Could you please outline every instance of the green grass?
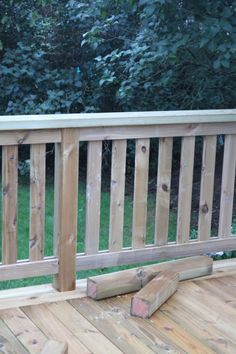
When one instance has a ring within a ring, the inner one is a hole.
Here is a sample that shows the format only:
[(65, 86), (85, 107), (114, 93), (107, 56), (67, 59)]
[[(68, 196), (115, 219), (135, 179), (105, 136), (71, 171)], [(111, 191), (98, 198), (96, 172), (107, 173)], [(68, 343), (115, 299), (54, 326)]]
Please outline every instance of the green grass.
[[(29, 255), (29, 202), (30, 198), (28, 181), (20, 180), (18, 195), (18, 259), (27, 259)], [(45, 240), (45, 256), (49, 256), (53, 255), (53, 210), (54, 198), (53, 185), (49, 182), (46, 187)], [(109, 192), (102, 192), (101, 199), (100, 236), (100, 242), (99, 246), (100, 250), (108, 248), (109, 222), (109, 217), (110, 197)], [(85, 185), (81, 182), (79, 187), (78, 218), (78, 231), (77, 252), (84, 252), (85, 219), (86, 205)], [(124, 230), (124, 238), (123, 242), (125, 247), (131, 246), (132, 226), (132, 200), (131, 196), (126, 196), (125, 201)], [(14, 287), (19, 287), (52, 282), (52, 276), (41, 277), (0, 282), (0, 289), (6, 289)], [(147, 243), (153, 243), (154, 235), (155, 203), (155, 195), (149, 195), (148, 202), (147, 225)], [(105, 269), (82, 271), (78, 273), (78, 278), (84, 278), (92, 275), (115, 271), (121, 269), (133, 268), (134, 264), (129, 266), (112, 267)], [(169, 240), (174, 242), (176, 231), (176, 215), (170, 214), (170, 221)], [(2, 208), (0, 204), (0, 219), (2, 212)], [(2, 233), (0, 222), (0, 236)], [(1, 254), (1, 241), (0, 243), (0, 256)]]
[[(29, 202), (30, 197), (28, 180), (20, 179), (18, 195), (18, 259), (27, 259), (29, 256)], [(52, 182), (47, 181), (46, 192), (45, 235), (45, 256), (49, 256), (53, 255), (53, 234), (54, 194)], [(110, 193), (103, 191), (101, 197), (100, 237), (100, 242), (99, 246), (100, 250), (107, 249), (108, 247), (109, 223)], [(79, 187), (78, 210), (78, 231), (77, 252), (84, 252), (85, 221), (86, 203), (85, 186), (81, 182)], [(131, 246), (132, 236), (132, 214), (133, 202), (131, 196), (125, 196), (125, 202), (124, 225), (124, 238), (123, 243), (125, 248)], [(45, 277), (40, 277), (0, 282), (0, 290), (5, 289), (53, 282), (50, 275)], [(148, 195), (148, 201), (147, 224), (147, 244), (151, 244), (154, 240), (155, 210), (155, 195)], [(137, 266), (143, 265), (144, 263), (139, 263), (134, 265), (114, 267), (83, 271), (78, 273), (78, 278), (85, 278), (89, 276), (106, 273), (123, 269), (128, 269)], [(176, 237), (176, 213), (171, 211), (169, 225), (169, 241), (175, 241)], [(192, 226), (190, 238), (194, 239), (197, 235), (197, 231)], [(236, 235), (236, 219), (233, 219), (232, 233)], [(230, 254), (225, 256), (235, 257), (236, 253), (231, 251)], [(2, 206), (0, 202), (0, 219), (2, 215)], [(1, 239), (0, 241), (0, 259), (1, 257)], [(0, 239), (2, 234), (0, 222)], [(150, 264), (150, 262), (145, 264)]]

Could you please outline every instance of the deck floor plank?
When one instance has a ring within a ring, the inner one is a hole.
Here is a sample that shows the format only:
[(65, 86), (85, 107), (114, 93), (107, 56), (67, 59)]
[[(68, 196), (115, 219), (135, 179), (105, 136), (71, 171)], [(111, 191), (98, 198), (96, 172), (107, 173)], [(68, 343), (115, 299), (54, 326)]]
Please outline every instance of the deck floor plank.
[(56, 317), (86, 346), (92, 353), (105, 354), (103, 353), (121, 354), (121, 351), (110, 341), (101, 333), (85, 318), (71, 305), (67, 302), (61, 302), (59, 303), (54, 303), (47, 305), (45, 305), (54, 315)]
[(14, 335), (2, 320), (0, 320), (0, 353), (3, 354), (25, 354), (29, 353), (27, 351)]
[(95, 302), (95, 301), (88, 298), (86, 298), (79, 300), (71, 300), (72, 305), (85, 317), (102, 333), (108, 338), (124, 353), (130, 354), (131, 353), (137, 353), (150, 354), (155, 352), (148, 347), (137, 337), (131, 332), (133, 331), (128, 330), (120, 324), (120, 321), (115, 319), (112, 314), (103, 310), (99, 302)]
[(190, 303), (189, 307), (194, 308), (195, 306), (198, 316), (202, 316), (205, 320), (205, 322), (210, 321), (214, 323), (216, 327), (219, 327), (223, 335), (230, 338), (234, 341), (236, 340), (236, 310), (226, 303), (221, 299), (217, 298), (214, 294), (204, 290), (198, 285), (192, 282), (188, 284), (183, 283), (179, 290), (179, 294), (180, 295), (176, 294), (181, 298), (182, 302), (188, 300), (186, 301), (191, 301), (191, 297), (195, 300)]
[(207, 313), (203, 316), (199, 316), (198, 312), (191, 306), (191, 299), (187, 306), (186, 302), (183, 304), (175, 297), (162, 306), (161, 311), (163, 313), (177, 323), (182, 327), (187, 329), (191, 334), (197, 338), (209, 348), (217, 353), (236, 353), (236, 342), (232, 340), (228, 337), (223, 334), (220, 329), (216, 326), (214, 322), (208, 319)]
[[(178, 349), (179, 354), (181, 350), (185, 353), (200, 354), (213, 354), (214, 352), (203, 342), (194, 336), (188, 331), (188, 327), (184, 327), (171, 319), (164, 314), (160, 311), (156, 311), (150, 319), (145, 322), (148, 323), (155, 329), (158, 336), (162, 335), (163, 338), (165, 338), (166, 343), (173, 344), (173, 342)], [(128, 312), (130, 307), (131, 295), (128, 295), (126, 299), (122, 304), (124, 308)], [(137, 317), (132, 317), (133, 321), (137, 323), (140, 321)]]
[[(47, 292), (44, 298), (46, 303), (32, 305), (32, 296), (27, 295), (24, 301), (19, 301), (7, 290), (0, 298), (0, 310), (1, 302), (9, 301), (5, 308), (0, 311), (0, 353), (14, 354), (39, 353), (47, 340), (54, 340), (68, 343), (69, 354), (92, 353), (96, 354), (117, 353), (137, 354), (154, 353), (162, 354), (166, 353), (177, 354), (191, 353), (210, 354), (236, 354), (236, 261), (225, 262), (226, 268), (222, 269), (218, 264), (213, 275), (192, 280), (181, 282), (177, 291), (150, 319), (141, 319), (130, 315), (130, 302), (132, 294), (125, 295), (99, 301), (95, 301), (85, 297), (84, 289), (75, 300), (75, 293), (61, 297), (54, 293), (51, 299)], [(23, 296), (20, 290), (16, 292)], [(20, 307), (20, 303), (26, 306)]]
[(0, 317), (9, 328), (14, 335), (23, 345), (29, 352), (33, 354), (40, 354), (45, 345), (48, 339), (46, 335), (42, 333), (40, 329), (28, 318), (22, 310), (15, 308), (17, 309), (13, 309), (5, 310), (0, 311)]
[(79, 353), (84, 354), (88, 354), (92, 352), (80, 342), (78, 338), (63, 325), (61, 321), (52, 314), (45, 305), (39, 305), (37, 306), (33, 306), (23, 307), (22, 309), (27, 316), (35, 323), (37, 327), (39, 327), (42, 332), (51, 339), (58, 341), (65, 342), (68, 344), (68, 354), (77, 354)]
[[(199, 287), (194, 293), (190, 291), (190, 287), (188, 285), (188, 289), (183, 289), (182, 285), (176, 294), (174, 299), (175, 303), (175, 308), (170, 309), (170, 316), (175, 316), (175, 310), (179, 308), (181, 309), (177, 315), (176, 313), (177, 318), (183, 323), (184, 316), (188, 313), (188, 320), (185, 324), (189, 328), (193, 329), (196, 324), (199, 324), (202, 329), (202, 333), (200, 333), (200, 338), (204, 339), (206, 333), (209, 332), (208, 341), (209, 347), (214, 348), (221, 347), (221, 344), (223, 344), (224, 351), (218, 351), (221, 353), (225, 353), (227, 348), (230, 347), (229, 353), (236, 353), (236, 343), (235, 320), (232, 319), (229, 312), (231, 310), (230, 306), (226, 309), (229, 311), (224, 312), (225, 307), (223, 301), (216, 299), (212, 293), (208, 293)], [(167, 304), (162, 307), (161, 311), (164, 311), (171, 302), (167, 302)], [(192, 320), (191, 325), (187, 322)]]
[(217, 298), (231, 306), (236, 309), (236, 278), (233, 285), (231, 282), (232, 281), (231, 277), (226, 277), (226, 279), (222, 278), (208, 279), (197, 283), (201, 288), (209, 292), (214, 294)]
[[(182, 354), (186, 352), (168, 337), (169, 336), (162, 333), (154, 326), (152, 326), (152, 320), (147, 319), (143, 319), (136, 317), (134, 317), (129, 314), (130, 304), (130, 295), (123, 295), (125, 296), (118, 297), (114, 299), (110, 299), (109, 303), (112, 311), (116, 314), (118, 318), (121, 317), (123, 321), (122, 320), (122, 325), (130, 328), (134, 334), (146, 343), (153, 350), (157, 353), (175, 353)], [(105, 301), (105, 303), (108, 304), (108, 300)]]

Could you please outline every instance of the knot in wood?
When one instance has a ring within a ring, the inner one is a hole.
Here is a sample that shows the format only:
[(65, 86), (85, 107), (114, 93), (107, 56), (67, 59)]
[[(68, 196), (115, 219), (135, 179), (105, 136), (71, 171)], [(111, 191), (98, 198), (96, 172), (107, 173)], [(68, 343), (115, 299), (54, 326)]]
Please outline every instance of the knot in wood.
[(8, 183), (7, 185), (3, 187), (3, 195), (7, 195), (9, 192), (10, 187)]
[(137, 270), (137, 276), (139, 279), (143, 279), (144, 278), (146, 274), (144, 269), (141, 268)]
[(146, 146), (143, 145), (141, 148), (141, 150), (144, 154), (146, 151)]
[(162, 184), (162, 190), (166, 192), (168, 192), (168, 186), (166, 184)]
[(111, 183), (112, 185), (116, 185), (117, 183), (117, 181), (116, 180), (112, 180)]
[(201, 209), (202, 213), (206, 214), (207, 212), (208, 214), (209, 209), (207, 203), (206, 203), (202, 205)]
[(32, 184), (36, 184), (37, 182), (37, 177), (36, 176), (32, 176), (30, 179), (30, 183)]
[(24, 141), (24, 138), (19, 138), (17, 141), (18, 145), (22, 145)]

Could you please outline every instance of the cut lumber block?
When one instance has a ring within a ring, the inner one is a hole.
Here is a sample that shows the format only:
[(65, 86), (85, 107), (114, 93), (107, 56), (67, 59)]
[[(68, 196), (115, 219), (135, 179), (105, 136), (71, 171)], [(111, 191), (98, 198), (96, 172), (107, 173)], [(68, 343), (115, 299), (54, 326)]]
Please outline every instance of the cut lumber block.
[(144, 286), (157, 275), (160, 271), (169, 269), (179, 273), (179, 280), (185, 280), (207, 275), (212, 274), (213, 260), (207, 256), (197, 256), (176, 260), (175, 260), (128, 270), (121, 271), (110, 274), (106, 274), (99, 276), (88, 278), (87, 283), (87, 296), (97, 300), (140, 290)]
[(67, 343), (59, 342), (54, 340), (51, 340), (47, 341), (42, 351), (41, 350), (41, 354), (68, 354), (68, 347)]
[(179, 279), (179, 273), (169, 270), (164, 270), (159, 273), (156, 277), (151, 280), (148, 284), (132, 297), (131, 302), (131, 315), (143, 318), (149, 318), (168, 298), (174, 294), (178, 287)]

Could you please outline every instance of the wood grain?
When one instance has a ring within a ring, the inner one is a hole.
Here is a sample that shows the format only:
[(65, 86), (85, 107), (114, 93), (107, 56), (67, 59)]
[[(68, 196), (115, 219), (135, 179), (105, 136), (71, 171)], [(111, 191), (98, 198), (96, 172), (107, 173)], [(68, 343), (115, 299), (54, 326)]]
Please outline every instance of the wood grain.
[(163, 245), (167, 244), (168, 240), (169, 216), (170, 199), (171, 177), (172, 160), (173, 140), (172, 138), (161, 138), (159, 141), (158, 171), (157, 176), (156, 208), (155, 223), (155, 245)]
[(209, 240), (211, 233), (212, 208), (213, 201), (214, 183), (215, 166), (216, 154), (216, 148), (217, 136), (205, 136), (203, 142), (202, 165), (201, 179), (200, 196), (199, 212), (198, 229), (198, 238), (201, 240)]
[(54, 221), (53, 240), (53, 244), (54, 254), (57, 258), (59, 251), (60, 229), (60, 218), (61, 196), (61, 144), (56, 143), (54, 147), (55, 148), (54, 167)]
[[(162, 246), (152, 246), (134, 250), (129, 248), (119, 252), (100, 252), (95, 255), (91, 255), (77, 254), (77, 265), (76, 267), (77, 271), (92, 269), (97, 269), (98, 267), (105, 268), (107, 267), (128, 264), (134, 264), (142, 262), (158, 262), (156, 261), (182, 257), (186, 257), (202, 255), (218, 252), (224, 250), (235, 250), (236, 246), (236, 237), (235, 236), (222, 239), (212, 237), (210, 241), (193, 241), (183, 244), (176, 244), (174, 243)], [(1, 273), (1, 267), (0, 269), (0, 275)]]
[(99, 354), (110, 353), (121, 353), (114, 345), (110, 340), (109, 340), (101, 333), (85, 318), (68, 302), (59, 302), (57, 303), (53, 303), (47, 306), (47, 307), (54, 315), (60, 321), (66, 325), (66, 326), (81, 342), (83, 344), (93, 353)]
[(2, 151), (2, 260), (4, 264), (8, 264), (15, 263), (17, 259), (17, 231), (18, 209), (18, 147), (14, 145), (15, 146), (3, 146)]
[(112, 156), (111, 179), (110, 202), (110, 214), (109, 237), (109, 251), (118, 251), (122, 249), (123, 243), (123, 237), (124, 215), (124, 206), (125, 184), (126, 158), (127, 140), (122, 140), (118, 141), (114, 140), (112, 144)]
[(94, 127), (119, 126), (141, 125), (143, 126), (153, 124), (159, 125), (178, 124), (186, 123), (190, 126), (195, 123), (218, 123), (235, 122), (236, 114), (236, 109), (229, 109), (225, 110), (221, 110), (197, 110), (159, 111), (137, 112), (123, 112), (101, 113), (86, 113), (64, 114), (32, 115), (25, 115), (3, 116), (0, 117), (0, 130), (25, 130), (40, 129), (71, 128)]
[(146, 235), (147, 208), (148, 182), (149, 153), (150, 147), (150, 139), (137, 139), (136, 142), (135, 165), (134, 189), (133, 210), (132, 238), (132, 248), (141, 248), (145, 245)]
[(6, 326), (2, 320), (0, 320), (0, 339), (1, 353), (6, 354), (28, 354), (27, 350), (24, 347), (13, 334), (10, 329)]
[(146, 285), (138, 292), (132, 297), (131, 302), (131, 315), (143, 318), (148, 318), (171, 296), (175, 293), (178, 287), (179, 279), (179, 274), (171, 270), (165, 270), (160, 272)]
[(36, 306), (28, 306), (22, 308), (23, 311), (30, 320), (34, 322), (37, 327), (49, 338), (52, 340), (68, 343), (68, 350), (69, 354), (77, 354), (75, 353), (87, 354), (91, 353), (80, 341), (62, 322), (58, 320), (58, 318), (54, 316), (52, 312), (49, 311), (47, 305), (44, 304)]
[[(135, 139), (176, 137), (191, 136), (217, 135), (226, 134), (236, 134), (236, 124), (232, 117), (232, 120), (217, 123), (204, 121), (205, 123), (196, 122), (191, 124), (182, 122), (181, 119), (171, 120), (169, 124), (159, 124), (159, 119), (153, 119), (149, 125), (143, 121), (137, 122), (135, 125), (134, 122), (128, 126), (114, 126), (86, 127), (82, 127), (80, 130), (80, 141), (91, 141)], [(61, 143), (61, 129), (51, 129), (23, 130), (14, 131), (17, 126), (12, 126), (13, 130), (1, 131), (0, 129), (0, 145), (15, 145), (30, 144), (53, 143)], [(28, 121), (25, 129), (29, 128)]]
[(221, 194), (220, 209), (219, 222), (218, 235), (223, 238), (228, 237), (231, 233), (232, 215), (233, 207), (234, 189), (235, 179), (236, 157), (236, 135), (226, 135), (225, 138), (224, 150), (223, 167), (222, 177)]
[(101, 189), (101, 175), (102, 153), (102, 144), (101, 140), (96, 142), (90, 142), (88, 145), (87, 175), (86, 196), (86, 219), (85, 242), (85, 250), (87, 254), (97, 253), (99, 249), (100, 218)]
[(12, 309), (4, 310), (0, 311), (0, 317), (8, 327), (11, 331), (17, 338), (20, 343), (32, 354), (40, 354), (44, 346), (48, 339), (40, 330), (24, 313), (21, 309), (16, 308)]
[(103, 312), (98, 302), (94, 302), (92, 299), (84, 298), (79, 301), (75, 300), (71, 300), (70, 303), (95, 327), (104, 335), (118, 348), (120, 352), (125, 353), (142, 353), (149, 354), (154, 353), (151, 349), (146, 346), (140, 339), (135, 336), (131, 336), (130, 330), (122, 326), (120, 326), (119, 322), (115, 321), (111, 312), (107, 311)]
[(19, 261), (13, 264), (0, 264), (0, 281), (18, 279), (41, 276), (56, 274), (58, 273), (58, 259), (54, 257), (50, 257), (43, 260), (30, 262), (31, 261)]
[(179, 273), (179, 280), (185, 280), (209, 274), (211, 274), (213, 262), (209, 257), (201, 256), (172, 261), (128, 270), (88, 278), (87, 285), (87, 295), (92, 298), (98, 300), (109, 297), (140, 290), (144, 286), (160, 272), (166, 270), (173, 270)]
[(177, 243), (185, 243), (189, 242), (190, 232), (191, 207), (192, 199), (192, 193), (193, 171), (194, 161), (195, 141), (195, 137), (184, 137), (182, 139), (180, 169), (179, 185), (178, 202), (177, 228)]
[[(17, 130), (15, 129), (11, 131), (0, 131), (0, 145), (16, 145), (35, 144), (52, 143), (61, 142), (61, 131), (60, 129), (56, 129), (34, 130)], [(28, 122), (28, 126), (29, 124), (31, 122)]]
[(60, 342), (52, 340), (49, 340), (45, 345), (41, 353), (42, 354), (68, 354), (68, 347), (67, 343)]
[(62, 132), (62, 137), (60, 163), (61, 168), (60, 187), (61, 192), (59, 209), (60, 207), (60, 226), (58, 248), (59, 272), (55, 279), (54, 284), (59, 291), (67, 291), (75, 289), (76, 271), (76, 265), (75, 260), (76, 256), (77, 234), (77, 216), (78, 194), (78, 141), (79, 139), (78, 130), (74, 129), (64, 129)]
[(31, 145), (30, 150), (30, 235), (29, 250), (30, 260), (34, 261), (43, 259), (44, 253), (45, 221), (45, 191), (46, 177), (45, 173), (46, 165), (46, 144), (37, 144), (35, 145)]
[(105, 127), (81, 128), (80, 139), (82, 141), (88, 141), (130, 139), (162, 138), (173, 137), (196, 136), (230, 134), (236, 134), (236, 122), (212, 123), (200, 123), (186, 124), (176, 120), (173, 124), (169, 124), (159, 125), (158, 123), (153, 125), (139, 125), (121, 126), (117, 127), (113, 126)]

